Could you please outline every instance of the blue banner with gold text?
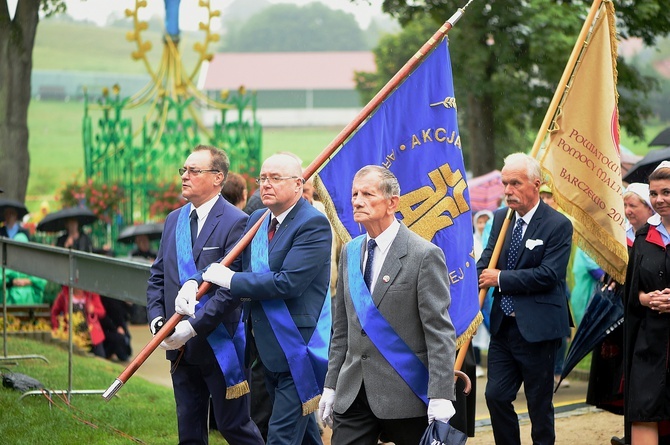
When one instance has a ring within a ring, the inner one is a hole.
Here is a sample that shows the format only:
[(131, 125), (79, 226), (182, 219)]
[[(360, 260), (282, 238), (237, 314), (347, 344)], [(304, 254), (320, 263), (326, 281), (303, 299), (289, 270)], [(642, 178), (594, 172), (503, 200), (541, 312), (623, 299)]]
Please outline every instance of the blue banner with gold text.
[(371, 164), (387, 167), (398, 177), (401, 187), (401, 198), (397, 216), (411, 230), (442, 248), (446, 258), (452, 301), (449, 312), (459, 338), (458, 347), (473, 332), (481, 321), (479, 311), (476, 266), (473, 256), (473, 230), (468, 191), (457, 120), (457, 107), (454, 93), (448, 44), (446, 38), (386, 100), (319, 172), (317, 184), (329, 213), (336, 212), (337, 218), (331, 218), (338, 234), (348, 240), (365, 232), (363, 227), (354, 222), (351, 201), (351, 186), (354, 175), (361, 167)]

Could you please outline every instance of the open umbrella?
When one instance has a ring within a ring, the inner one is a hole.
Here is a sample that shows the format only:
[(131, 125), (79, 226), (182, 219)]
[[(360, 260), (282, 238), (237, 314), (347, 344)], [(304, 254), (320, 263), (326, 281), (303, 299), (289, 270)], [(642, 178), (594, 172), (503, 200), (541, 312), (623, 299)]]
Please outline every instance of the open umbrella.
[[(576, 365), (600, 342), (614, 329), (623, 322), (624, 311), (621, 296), (623, 289), (620, 285), (617, 291), (597, 289), (590, 301), (583, 318), (574, 336), (566, 357), (561, 375), (561, 382)], [(560, 381), (556, 388), (560, 387)]]
[(501, 174), (500, 170), (494, 170), (486, 174), (467, 180), (471, 206), (473, 213), (482, 210), (488, 210), (493, 211), (497, 209), (504, 191), (504, 187), (502, 183)]
[(120, 233), (117, 239), (120, 242), (127, 244), (134, 242), (135, 236), (142, 235), (147, 235), (151, 241), (160, 239), (163, 231), (164, 223), (147, 223), (145, 224), (132, 225), (124, 228)]
[(661, 162), (665, 160), (670, 160), (670, 145), (668, 147), (651, 151), (648, 153), (639, 161), (628, 170), (627, 174), (623, 177), (623, 181), (629, 183), (639, 182), (644, 183), (648, 183), (648, 177)]
[(670, 144), (670, 127), (667, 127), (658, 134), (648, 145), (651, 146), (669, 146)]
[(15, 200), (2, 198), (0, 201), (0, 222), (4, 222), (4, 212), (5, 208), (14, 208), (17, 212), (17, 217), (19, 221), (28, 213), (28, 211), (24, 204), (20, 202)]
[(66, 222), (70, 219), (76, 219), (80, 226), (91, 224), (98, 219), (92, 211), (85, 207), (69, 207), (56, 212), (47, 214), (39, 223), (36, 228), (38, 231), (51, 232), (56, 232), (66, 230)]

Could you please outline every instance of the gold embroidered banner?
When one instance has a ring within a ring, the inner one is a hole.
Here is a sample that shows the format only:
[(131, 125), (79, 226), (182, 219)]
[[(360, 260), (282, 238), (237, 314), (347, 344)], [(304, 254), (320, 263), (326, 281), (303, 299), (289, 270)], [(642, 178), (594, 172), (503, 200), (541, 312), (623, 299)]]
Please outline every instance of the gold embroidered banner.
[(624, 282), (626, 265), (628, 259), (624, 226), (623, 193), (619, 143), (618, 105), (616, 56), (617, 48), (614, 8), (610, 1), (595, 1), (592, 12), (595, 17), (592, 22), (584, 24), (590, 28), (590, 37), (578, 41), (573, 55), (580, 54), (572, 70), (569, 65), (572, 75), (563, 92), (557, 91), (562, 97), (562, 104), (558, 106), (540, 160), (544, 171), (549, 177), (555, 199), (561, 208), (572, 218), (577, 242), (604, 270), (620, 282)]

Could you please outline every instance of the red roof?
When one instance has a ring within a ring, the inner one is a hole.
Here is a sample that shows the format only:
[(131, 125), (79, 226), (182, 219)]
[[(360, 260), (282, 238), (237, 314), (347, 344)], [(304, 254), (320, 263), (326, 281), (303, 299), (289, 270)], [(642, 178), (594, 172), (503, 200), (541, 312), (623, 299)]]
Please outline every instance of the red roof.
[(347, 90), (355, 88), (354, 71), (375, 71), (374, 55), (370, 52), (354, 51), (356, 52), (286, 52), (264, 53), (219, 53), (215, 55), (205, 73), (204, 90), (233, 90), (242, 85), (251, 90)]

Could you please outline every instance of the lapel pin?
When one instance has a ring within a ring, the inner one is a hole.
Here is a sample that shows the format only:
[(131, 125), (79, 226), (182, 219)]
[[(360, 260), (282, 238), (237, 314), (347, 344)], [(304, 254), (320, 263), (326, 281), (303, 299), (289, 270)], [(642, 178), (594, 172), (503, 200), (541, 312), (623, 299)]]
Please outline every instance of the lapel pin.
[(390, 281), (390, 277), (388, 275), (384, 275), (382, 279), (384, 283), (388, 283)]

